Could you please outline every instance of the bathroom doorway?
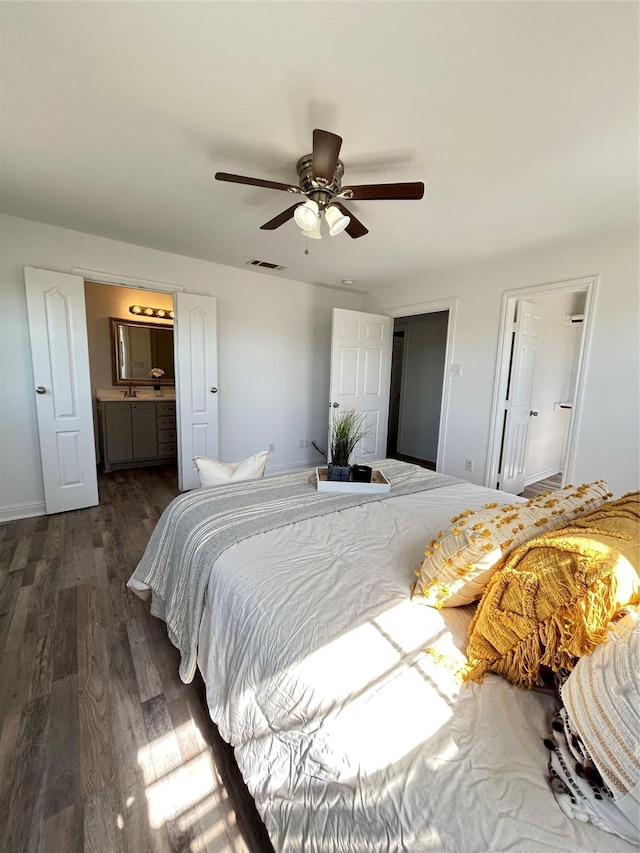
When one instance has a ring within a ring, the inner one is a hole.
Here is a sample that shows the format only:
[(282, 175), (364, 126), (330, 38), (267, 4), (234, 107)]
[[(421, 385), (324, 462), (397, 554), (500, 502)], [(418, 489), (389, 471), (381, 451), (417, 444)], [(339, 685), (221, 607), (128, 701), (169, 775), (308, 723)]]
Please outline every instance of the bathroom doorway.
[[(35, 395), (44, 489), (44, 510), (48, 514), (94, 506), (99, 502), (98, 493), (92, 382), (90, 378), (85, 289), (86, 280), (128, 288), (133, 283), (146, 293), (157, 289), (151, 283), (75, 268), (69, 273), (59, 273), (39, 268), (24, 267), (32, 361), (36, 382)], [(176, 314), (182, 321), (175, 323), (176, 412), (175, 416), (179, 490), (184, 491), (200, 486), (194, 460), (196, 456), (218, 457), (217, 325), (215, 297), (185, 292), (183, 286), (159, 284), (157, 290), (171, 294)]]
[[(98, 471), (99, 498), (101, 503), (109, 491), (107, 484), (118, 472), (127, 470), (127, 481), (147, 467), (163, 466), (163, 479), (178, 489), (176, 404), (175, 383), (161, 386), (162, 411), (158, 411), (158, 402), (152, 383), (151, 370), (157, 367), (165, 370), (165, 375), (175, 375), (174, 364), (173, 322), (166, 319), (174, 309), (172, 293), (119, 286), (85, 279), (85, 304), (89, 349), (89, 366), (94, 424), (94, 438)], [(146, 328), (167, 330), (171, 332), (170, 366), (163, 361), (164, 367), (155, 363), (151, 338), (139, 339), (131, 354), (132, 368), (127, 375), (131, 380), (129, 386), (118, 384), (120, 376), (115, 374), (118, 354), (114, 350), (112, 319), (137, 322), (141, 317), (131, 312), (131, 306), (147, 307), (166, 312), (163, 318), (142, 315)], [(136, 396), (128, 397), (132, 389)]]

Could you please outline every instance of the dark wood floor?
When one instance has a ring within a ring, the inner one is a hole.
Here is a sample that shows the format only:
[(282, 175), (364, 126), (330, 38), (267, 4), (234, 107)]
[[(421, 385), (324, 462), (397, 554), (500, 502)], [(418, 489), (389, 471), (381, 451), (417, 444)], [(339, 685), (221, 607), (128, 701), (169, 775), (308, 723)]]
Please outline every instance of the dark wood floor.
[(175, 472), (164, 467), (99, 475), (100, 505), (90, 509), (12, 522), (0, 526), (0, 848), (7, 853), (160, 853), (192, 851), (260, 853), (273, 850), (230, 753), (205, 714), (201, 681), (186, 686), (179, 680), (177, 652), (168, 641), (163, 623), (149, 615), (147, 606), (124, 587), (162, 510), (177, 493)]
[(394, 451), (387, 454), (391, 458), (410, 463), (435, 471), (436, 469), (436, 463), (432, 461), (420, 459), (418, 458), (406, 455), (400, 454)]
[(562, 474), (560, 473), (545, 479), (532, 483), (525, 487), (525, 488), (521, 494), (521, 496), (528, 498), (534, 497), (540, 493), (561, 488), (562, 484)]

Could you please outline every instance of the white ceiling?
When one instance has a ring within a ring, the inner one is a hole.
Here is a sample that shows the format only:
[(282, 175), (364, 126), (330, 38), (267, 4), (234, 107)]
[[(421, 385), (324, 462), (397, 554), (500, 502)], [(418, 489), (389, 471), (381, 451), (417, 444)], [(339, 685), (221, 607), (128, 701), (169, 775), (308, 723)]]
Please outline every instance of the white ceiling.
[[(632, 2), (222, 2), (12, 2), (0, 2), (2, 139), (1, 210), (10, 214), (167, 251), (239, 267), (256, 257), (288, 266), (279, 276), (333, 286), (348, 277), (365, 291), (398, 278), (538, 243), (595, 235), (635, 224), (638, 212), (638, 3)], [(343, 136), (344, 184), (424, 180), (426, 191), (422, 201), (366, 201), (348, 204), (369, 229), (370, 234), (354, 241), (345, 234), (309, 243), (310, 255), (293, 221), (270, 233), (259, 226), (294, 202), (283, 192), (216, 182), (216, 170), (296, 183), (295, 162), (310, 150), (314, 126)]]

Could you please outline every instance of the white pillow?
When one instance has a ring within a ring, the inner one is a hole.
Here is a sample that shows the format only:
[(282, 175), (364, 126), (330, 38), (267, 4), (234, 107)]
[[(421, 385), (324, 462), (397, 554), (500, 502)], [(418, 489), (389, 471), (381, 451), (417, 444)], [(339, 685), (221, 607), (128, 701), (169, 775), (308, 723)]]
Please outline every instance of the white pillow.
[(210, 458), (198, 456), (193, 459), (197, 468), (201, 487), (207, 487), (263, 477), (270, 451), (265, 450), (257, 453), (250, 457), (237, 463), (224, 463)]

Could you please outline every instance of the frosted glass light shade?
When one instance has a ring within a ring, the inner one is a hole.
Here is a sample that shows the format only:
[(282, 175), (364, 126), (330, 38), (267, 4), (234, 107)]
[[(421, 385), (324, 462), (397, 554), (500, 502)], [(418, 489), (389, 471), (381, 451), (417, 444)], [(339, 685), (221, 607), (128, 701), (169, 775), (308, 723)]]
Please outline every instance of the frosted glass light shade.
[(297, 207), (294, 213), (294, 220), (299, 227), (304, 230), (313, 230), (316, 226), (319, 220), (319, 208), (316, 202), (309, 200)]
[(329, 232), (331, 236), (334, 236), (341, 233), (350, 223), (350, 217), (344, 215), (336, 206), (328, 206), (325, 212), (325, 218), (329, 227)]
[(313, 229), (302, 229), (302, 234), (306, 237), (313, 239), (322, 239), (321, 228), (321, 220), (319, 216), (315, 226)]

